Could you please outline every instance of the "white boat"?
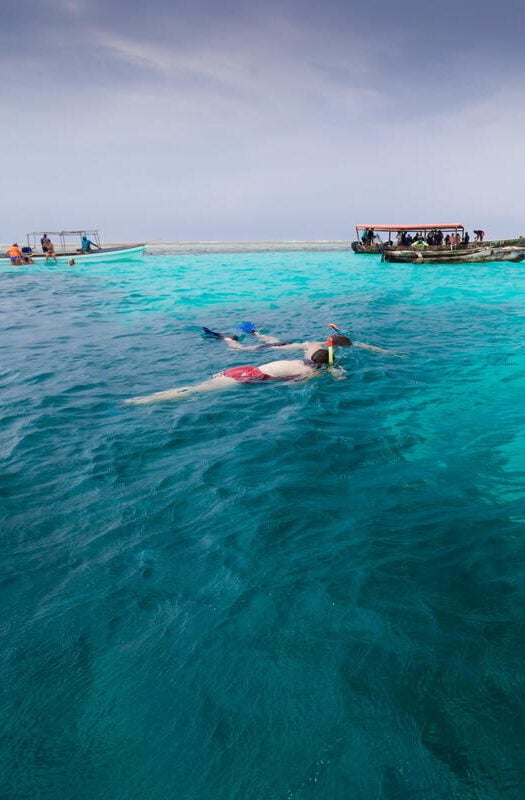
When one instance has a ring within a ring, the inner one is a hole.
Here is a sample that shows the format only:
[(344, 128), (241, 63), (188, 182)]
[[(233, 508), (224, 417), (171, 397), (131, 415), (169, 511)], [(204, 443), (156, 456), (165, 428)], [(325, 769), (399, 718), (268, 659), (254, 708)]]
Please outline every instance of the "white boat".
[[(127, 245), (117, 245), (110, 247), (101, 246), (98, 230), (75, 230), (77, 231), (34, 232), (27, 234), (27, 246), (22, 247), (23, 262), (21, 266), (31, 262), (38, 263), (46, 263), (50, 266), (57, 264), (68, 265), (72, 266), (78, 264), (126, 260), (140, 258), (144, 255), (146, 243), (139, 243)], [(56, 260), (48, 256), (43, 250), (41, 243), (42, 237), (48, 237), (53, 243)], [(9, 256), (5, 253), (0, 255), (0, 259), (10, 261)]]
[[(62, 254), (57, 252), (56, 256), (58, 264), (70, 264), (71, 260), (74, 260), (75, 264), (91, 263), (113, 261), (122, 261), (131, 259), (142, 258), (144, 254), (146, 245), (144, 242), (139, 244), (126, 245), (111, 247), (101, 247), (101, 249), (87, 253), (68, 253)], [(41, 254), (33, 255), (33, 261), (45, 261), (45, 256)]]

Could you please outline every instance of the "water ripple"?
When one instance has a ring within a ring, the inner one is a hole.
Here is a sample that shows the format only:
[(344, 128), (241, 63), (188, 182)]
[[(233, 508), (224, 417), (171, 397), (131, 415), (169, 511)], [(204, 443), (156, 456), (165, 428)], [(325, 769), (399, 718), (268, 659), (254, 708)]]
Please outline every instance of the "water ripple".
[[(469, 270), (391, 265), (345, 252), (203, 252), (146, 257), (145, 262), (48, 271), (42, 267), (2, 272), (0, 478), (1, 713), (4, 733), (0, 793), (16, 798), (254, 798), (461, 798), (519, 798), (525, 776), (522, 753), (523, 642), (525, 478), (522, 400), (525, 377), (522, 267), (518, 265), (473, 265)], [(260, 327), (286, 339), (325, 338), (327, 322), (336, 322), (355, 339), (399, 351), (404, 359), (350, 348), (337, 353), (347, 377), (336, 381), (326, 373), (305, 384), (242, 386), (235, 392), (137, 408), (121, 404), (129, 396), (199, 381), (228, 366), (271, 359), (269, 351), (243, 354), (200, 336), (202, 324), (229, 332), (240, 319), (254, 319)]]

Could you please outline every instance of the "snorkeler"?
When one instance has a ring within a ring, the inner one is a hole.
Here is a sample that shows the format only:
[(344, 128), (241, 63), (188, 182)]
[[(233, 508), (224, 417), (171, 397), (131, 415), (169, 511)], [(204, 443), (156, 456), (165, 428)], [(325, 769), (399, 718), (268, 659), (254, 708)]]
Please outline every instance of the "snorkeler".
[[(307, 341), (294, 343), (281, 341), (277, 338), (260, 334), (253, 323), (243, 322), (236, 328), (243, 333), (250, 333), (262, 340), (265, 344), (255, 345), (245, 345), (239, 342), (237, 335), (222, 334), (203, 327), (204, 335), (212, 338), (223, 339), (228, 346), (233, 349), (256, 350), (278, 347), (285, 350), (303, 350), (306, 357), (310, 357), (312, 353), (328, 344), (328, 340), (324, 341)], [(333, 323), (329, 323), (327, 327), (337, 332), (331, 338), (331, 344), (336, 347), (347, 347), (351, 346), (375, 352), (396, 355), (393, 351), (361, 342), (353, 341), (347, 336), (341, 333), (339, 327)]]
[(141, 397), (131, 398), (123, 401), (128, 404), (142, 404), (179, 399), (193, 393), (221, 390), (232, 388), (239, 384), (256, 383), (270, 380), (279, 381), (290, 381), (302, 379), (308, 379), (314, 376), (323, 365), (331, 365), (333, 361), (333, 351), (319, 348), (306, 359), (280, 360), (264, 363), (258, 367), (251, 365), (232, 367), (215, 374), (212, 378), (198, 384), (176, 388)]
[[(260, 333), (253, 322), (244, 321), (234, 327), (242, 334), (249, 334), (268, 345), (275, 346), (280, 346), (284, 344), (288, 344), (288, 342), (282, 342), (275, 337)], [(235, 344), (231, 344), (239, 341), (239, 336), (235, 334), (229, 335), (214, 331), (206, 327), (202, 327), (204, 336), (217, 339), (223, 339), (231, 346), (235, 347)], [(238, 349), (262, 349), (261, 345), (248, 346), (244, 346), (238, 343)]]

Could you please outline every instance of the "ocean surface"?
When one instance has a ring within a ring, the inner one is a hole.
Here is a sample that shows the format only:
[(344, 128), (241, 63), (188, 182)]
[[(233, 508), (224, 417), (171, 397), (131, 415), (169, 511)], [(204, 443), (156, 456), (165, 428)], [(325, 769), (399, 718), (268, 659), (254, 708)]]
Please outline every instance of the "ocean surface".
[[(0, 797), (15, 800), (522, 800), (525, 789), (525, 410), (525, 266), (519, 264), (439, 266), (392, 265), (347, 252), (151, 254), (141, 261), (93, 266), (5, 268), (0, 272), (0, 544)], [(240, 386), (234, 390), (148, 406), (125, 406), (124, 398), (200, 381), (228, 366), (270, 360), (272, 352), (239, 353), (200, 335), (200, 325), (230, 332), (240, 320), (253, 320), (264, 332), (288, 339), (323, 339), (333, 321), (356, 340), (392, 349), (397, 356), (350, 348), (337, 352), (344, 380), (325, 372), (307, 382)]]

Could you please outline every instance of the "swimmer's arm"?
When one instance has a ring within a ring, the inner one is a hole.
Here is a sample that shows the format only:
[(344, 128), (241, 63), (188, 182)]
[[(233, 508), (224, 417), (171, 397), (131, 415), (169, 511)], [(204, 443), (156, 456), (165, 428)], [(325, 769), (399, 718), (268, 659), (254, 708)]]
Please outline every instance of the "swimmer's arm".
[(347, 372), (341, 367), (339, 366), (329, 367), (329, 372), (334, 380), (344, 380), (347, 376)]
[(399, 354), (394, 351), (360, 342), (353, 341), (353, 346), (356, 347), (374, 352), (389, 354), (398, 356)]

